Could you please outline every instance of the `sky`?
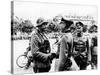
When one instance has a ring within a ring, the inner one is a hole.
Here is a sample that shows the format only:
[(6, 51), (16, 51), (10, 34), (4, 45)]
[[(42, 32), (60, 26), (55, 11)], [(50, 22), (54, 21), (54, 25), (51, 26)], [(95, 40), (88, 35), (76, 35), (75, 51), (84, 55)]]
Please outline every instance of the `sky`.
[(14, 16), (16, 16), (20, 18), (32, 20), (30, 21), (34, 24), (35, 24), (37, 19), (40, 17), (43, 17), (45, 19), (51, 19), (56, 16), (59, 15), (70, 15), (85, 16), (92, 16), (96, 21), (97, 19), (97, 10), (96, 6), (77, 5), (63, 4), (48, 3), (33, 2), (30, 2), (26, 1), (28, 2), (19, 1), (15, 1), (14, 4)]

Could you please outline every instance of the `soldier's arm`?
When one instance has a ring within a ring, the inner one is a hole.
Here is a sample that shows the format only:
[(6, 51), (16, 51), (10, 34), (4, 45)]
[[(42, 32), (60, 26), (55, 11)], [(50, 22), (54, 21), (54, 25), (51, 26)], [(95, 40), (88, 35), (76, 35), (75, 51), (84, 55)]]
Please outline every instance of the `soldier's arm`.
[(33, 36), (31, 39), (31, 47), (33, 58), (39, 61), (43, 62), (47, 61), (49, 56), (51, 55), (49, 54), (47, 54), (39, 51), (40, 46), (39, 48), (38, 43), (38, 39), (35, 39), (37, 38)]
[(90, 42), (91, 44), (90, 39), (87, 38), (86, 44), (87, 50), (87, 54), (88, 62), (91, 62), (91, 46)]
[(61, 59), (66, 57), (66, 53), (68, 58), (69, 56), (70, 58), (71, 54), (72, 42), (72, 41), (71, 37), (67, 36), (64, 36), (61, 40), (60, 49), (59, 58)]
[(30, 45), (27, 49), (26, 47), (26, 52), (23, 53), (26, 55), (27, 55), (29, 51), (31, 51)]
[(56, 54), (56, 58), (59, 58), (60, 47), (60, 43), (56, 46), (58, 47), (57, 50)]
[(31, 41), (31, 48), (32, 54), (38, 51), (39, 47), (38, 48), (38, 43), (35, 35), (32, 35), (31, 39), (30, 43)]
[(48, 53), (52, 52), (51, 51), (51, 49), (50, 44), (49, 42)]

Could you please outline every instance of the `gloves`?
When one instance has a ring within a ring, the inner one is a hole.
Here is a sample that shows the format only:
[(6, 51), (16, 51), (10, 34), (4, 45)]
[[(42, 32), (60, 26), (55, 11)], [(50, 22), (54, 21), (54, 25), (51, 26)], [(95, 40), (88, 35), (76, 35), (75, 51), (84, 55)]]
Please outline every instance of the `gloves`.
[(50, 54), (49, 59), (52, 61), (55, 57), (56, 59), (56, 53), (51, 53), (51, 56)]

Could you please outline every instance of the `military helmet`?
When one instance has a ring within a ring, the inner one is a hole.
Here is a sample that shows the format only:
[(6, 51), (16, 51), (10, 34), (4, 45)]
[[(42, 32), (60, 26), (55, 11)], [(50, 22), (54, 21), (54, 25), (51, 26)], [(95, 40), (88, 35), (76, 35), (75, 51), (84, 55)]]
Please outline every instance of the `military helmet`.
[(48, 24), (48, 22), (43, 19), (45, 18), (38, 18), (36, 22), (37, 24), (36, 28), (37, 27), (41, 27), (40, 26)]

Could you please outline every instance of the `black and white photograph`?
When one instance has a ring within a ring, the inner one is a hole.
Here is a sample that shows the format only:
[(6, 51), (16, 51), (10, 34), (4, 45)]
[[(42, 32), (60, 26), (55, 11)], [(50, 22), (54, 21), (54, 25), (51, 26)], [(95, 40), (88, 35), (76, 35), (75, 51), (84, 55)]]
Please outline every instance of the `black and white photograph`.
[(25, 74), (42, 73), (57, 72), (68, 71), (72, 71), (91, 70), (97, 70), (98, 68), (98, 59), (97, 61), (98, 55), (98, 24), (97, 7), (94, 5), (76, 5), (72, 4), (54, 3), (42, 2), (22, 1), (12, 1), (11, 4), (11, 43), (12, 47), (11, 54), (11, 72), (14, 74)]

